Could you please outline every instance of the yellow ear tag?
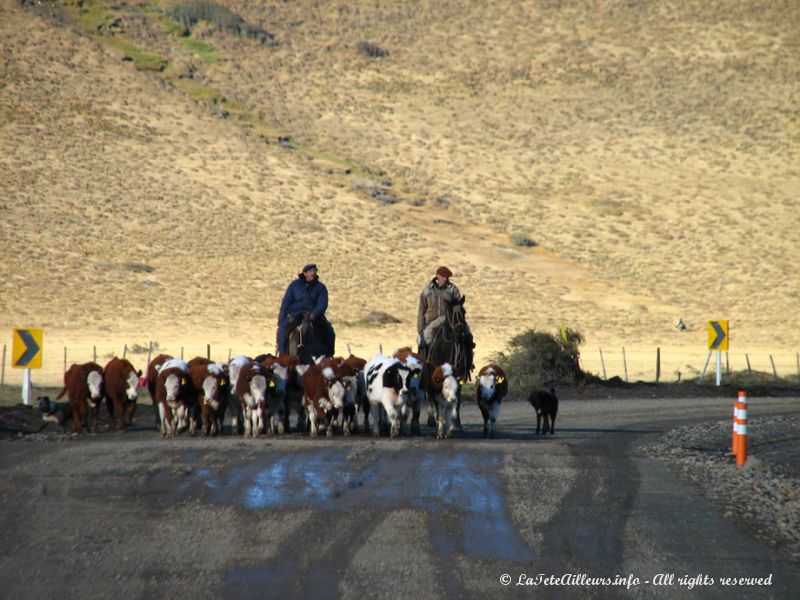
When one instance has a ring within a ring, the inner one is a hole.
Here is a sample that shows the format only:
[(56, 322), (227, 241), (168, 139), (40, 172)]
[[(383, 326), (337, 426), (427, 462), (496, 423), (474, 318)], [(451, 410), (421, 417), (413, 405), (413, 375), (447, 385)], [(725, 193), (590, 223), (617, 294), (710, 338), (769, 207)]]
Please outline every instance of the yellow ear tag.
[(274, 380), (270, 380), (269, 385), (269, 387), (275, 387), (276, 384)]
[(186, 383), (186, 378), (182, 378), (181, 381), (181, 385), (186, 385), (187, 381)]
[(505, 379), (503, 376), (499, 376), (497, 379), (498, 384), (499, 383), (503, 383)]
[(221, 387), (226, 385), (226, 381), (224, 380), (223, 379), (220, 383), (220, 387)]
[(464, 384), (464, 380), (462, 379), (458, 379), (458, 383), (459, 385), (463, 385)]

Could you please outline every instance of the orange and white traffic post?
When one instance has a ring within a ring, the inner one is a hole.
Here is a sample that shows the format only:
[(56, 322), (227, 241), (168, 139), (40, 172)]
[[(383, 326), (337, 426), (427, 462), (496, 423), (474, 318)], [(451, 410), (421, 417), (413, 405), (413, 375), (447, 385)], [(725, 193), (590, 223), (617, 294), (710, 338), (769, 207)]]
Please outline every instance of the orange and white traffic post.
[(734, 405), (733, 432), (732, 451), (736, 458), (736, 463), (737, 467), (743, 466), (747, 459), (747, 400), (745, 391), (738, 392), (738, 400)]

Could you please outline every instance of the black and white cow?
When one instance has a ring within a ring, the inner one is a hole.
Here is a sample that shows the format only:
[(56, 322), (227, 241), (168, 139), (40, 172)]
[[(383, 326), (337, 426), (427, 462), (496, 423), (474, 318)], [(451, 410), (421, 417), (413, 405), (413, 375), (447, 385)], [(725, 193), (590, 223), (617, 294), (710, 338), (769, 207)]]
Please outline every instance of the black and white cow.
[(503, 398), (508, 394), (508, 382), (504, 370), (496, 364), (488, 364), (480, 369), (477, 379), (476, 392), (477, 403), (483, 417), (484, 423), (483, 436), (494, 438), (496, 434), (496, 422), (499, 416)]
[(376, 438), (380, 435), (380, 420), (379, 416), (385, 414), (390, 426), (390, 437), (396, 437), (402, 433), (402, 425), (410, 410), (409, 403), (409, 390), (407, 384), (409, 370), (402, 362), (397, 359), (380, 354), (366, 364), (365, 368), (366, 390), (367, 397), (373, 410), (377, 409), (373, 433)]

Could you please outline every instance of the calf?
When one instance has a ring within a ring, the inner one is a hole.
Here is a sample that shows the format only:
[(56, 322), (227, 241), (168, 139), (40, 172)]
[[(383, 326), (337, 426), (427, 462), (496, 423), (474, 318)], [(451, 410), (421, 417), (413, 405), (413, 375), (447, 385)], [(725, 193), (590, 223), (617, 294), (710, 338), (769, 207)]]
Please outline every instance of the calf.
[(356, 415), (354, 415), (353, 432), (356, 432), (358, 428), (357, 423), (357, 412), (360, 407), (364, 415), (364, 432), (367, 433), (369, 426), (369, 422), (370, 404), (366, 395), (366, 383), (364, 371), (367, 361), (350, 353), (348, 357), (343, 360), (343, 364), (356, 373), (355, 378), (356, 385), (353, 391), (355, 398), (355, 407)]
[(231, 425), (232, 433), (237, 435), (243, 432), (241, 424), (243, 424), (243, 411), (242, 398), (237, 394), (238, 381), (240, 372), (243, 367), (254, 363), (252, 358), (242, 355), (238, 355), (228, 362), (228, 372), (230, 384), (230, 397), (228, 407), (231, 414)]
[[(341, 358), (325, 358), (318, 364), (323, 369), (328, 368), (332, 369), (335, 377), (341, 381), (345, 389), (341, 411), (342, 417), (342, 430), (344, 435), (348, 436), (355, 432), (357, 428), (356, 423), (357, 403), (358, 381), (358, 372), (351, 364), (347, 363)], [(334, 423), (338, 423), (338, 410), (334, 409)]]
[(188, 427), (190, 413), (194, 392), (188, 377), (188, 364), (181, 360), (173, 358), (163, 363), (158, 371), (155, 389), (159, 412), (162, 436), (174, 437), (180, 431)]
[(496, 364), (490, 364), (481, 368), (477, 376), (476, 395), (477, 403), (483, 417), (484, 422), (483, 437), (489, 437), (494, 438), (496, 434), (496, 422), (500, 413), (502, 400), (508, 394), (508, 383), (504, 370)]
[(555, 390), (551, 387), (549, 391), (541, 390), (534, 390), (529, 395), (528, 400), (535, 410), (537, 418), (537, 425), (536, 434), (540, 435), (540, 424), (544, 421), (543, 427), (541, 429), (541, 434), (554, 434), (554, 426), (555, 420), (558, 410), (558, 400)]
[(425, 379), (426, 392), (435, 409), (437, 428), (437, 439), (443, 439), (453, 437), (454, 429), (453, 419), (456, 415), (456, 411), (461, 397), (461, 388), (464, 379), (457, 377), (451, 364), (445, 363), (435, 368)]
[[(367, 397), (373, 408), (383, 409), (390, 426), (390, 437), (396, 437), (402, 433), (402, 424), (406, 417), (409, 409), (408, 369), (400, 360), (379, 354), (365, 366), (366, 389)], [(376, 437), (380, 436), (380, 419), (376, 416), (373, 434)]]
[(297, 418), (296, 425), (297, 431), (307, 431), (306, 414), (303, 404), (303, 389), (300, 375), (297, 370), (299, 358), (283, 354), (276, 357), (269, 356), (261, 363), (271, 369), (276, 383), (276, 392), (278, 396), (282, 396), (283, 404), (283, 424), (278, 430), (279, 434), (290, 431), (289, 417), (292, 411), (296, 412)]
[(407, 386), (409, 390), (409, 403), (411, 411), (411, 432), (418, 435), (420, 432), (420, 426), (419, 422), (421, 407), (425, 397), (425, 392), (421, 382), (421, 378), (424, 361), (420, 355), (413, 352), (410, 347), (403, 347), (394, 352), (393, 356), (402, 362), (408, 370)]
[(240, 368), (235, 393), (241, 400), (242, 405), (245, 437), (256, 437), (263, 432), (264, 428), (268, 389), (275, 387), (275, 381), (270, 372), (257, 363), (249, 363)]
[(334, 410), (340, 410), (343, 406), (345, 391), (345, 387), (332, 368), (328, 367), (323, 369), (316, 365), (306, 366), (298, 367), (298, 372), (301, 372), (304, 395), (304, 405), (307, 412), (310, 425), (310, 436), (316, 436), (321, 426), (325, 428), (327, 438), (333, 436), (333, 424)]
[(150, 361), (147, 367), (146, 376), (146, 384), (154, 412), (155, 427), (156, 431), (161, 431), (161, 425), (160, 410), (156, 390), (159, 370), (164, 363), (172, 359), (172, 356), (165, 354), (159, 354)]
[(128, 360), (114, 357), (107, 364), (104, 369), (105, 393), (106, 402), (110, 420), (110, 429), (117, 430), (115, 411), (119, 414), (120, 422), (120, 430), (124, 430), (131, 425), (138, 397), (140, 378), (142, 374), (141, 370), (137, 371)]
[(90, 362), (82, 364), (74, 364), (64, 373), (64, 389), (57, 395), (56, 400), (61, 399), (66, 393), (72, 408), (73, 427), (74, 433), (81, 433), (87, 424), (89, 410), (93, 414), (92, 431), (97, 433), (99, 429), (98, 420), (100, 404), (104, 394), (103, 387), (103, 369), (97, 363)]
[(225, 414), (228, 403), (230, 384), (228, 377), (221, 364), (215, 363), (205, 358), (199, 357), (189, 361), (189, 377), (196, 396), (195, 406), (199, 414), (201, 433), (206, 436), (221, 434), (223, 431)]
[(47, 396), (41, 396), (37, 398), (36, 409), (41, 415), (43, 421), (53, 423), (58, 423), (66, 433), (66, 421), (72, 418), (72, 408), (70, 402), (64, 402), (60, 403), (52, 400)]

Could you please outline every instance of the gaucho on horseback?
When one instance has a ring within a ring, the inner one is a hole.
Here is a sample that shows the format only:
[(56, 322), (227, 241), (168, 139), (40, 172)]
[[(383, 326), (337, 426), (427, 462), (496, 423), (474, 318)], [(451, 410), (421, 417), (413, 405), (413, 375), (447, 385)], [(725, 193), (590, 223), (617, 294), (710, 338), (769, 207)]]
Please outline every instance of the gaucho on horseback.
[[(448, 316), (448, 308), (463, 303), (464, 298), (457, 286), (449, 279), (454, 274), (445, 266), (440, 266), (436, 271), (434, 277), (423, 289), (420, 295), (417, 323), (419, 350), (420, 354), (427, 358), (432, 345), (444, 330)], [(463, 345), (467, 354), (466, 366), (469, 370), (472, 366), (472, 351), (474, 347), (472, 334), (468, 325), (465, 321), (460, 332), (462, 339), (453, 341), (458, 345)]]
[(278, 352), (282, 354), (289, 354), (289, 337), (293, 330), (306, 320), (314, 324), (314, 330), (321, 332), (321, 347), (326, 355), (333, 356), (335, 345), (335, 333), (331, 324), (325, 316), (328, 305), (328, 292), (326, 286), (319, 280), (316, 263), (309, 263), (304, 266), (296, 279), (290, 283), (284, 295), (279, 312), (277, 340)]

